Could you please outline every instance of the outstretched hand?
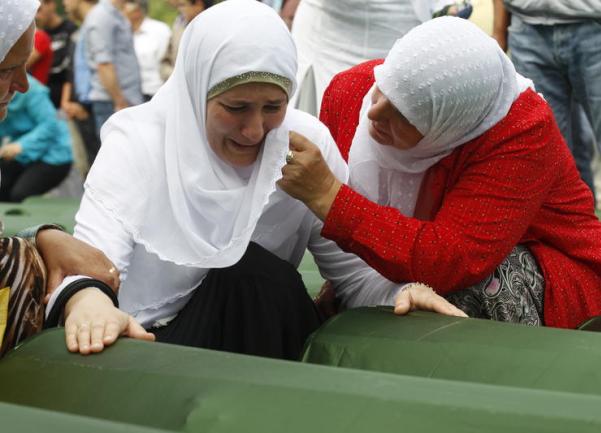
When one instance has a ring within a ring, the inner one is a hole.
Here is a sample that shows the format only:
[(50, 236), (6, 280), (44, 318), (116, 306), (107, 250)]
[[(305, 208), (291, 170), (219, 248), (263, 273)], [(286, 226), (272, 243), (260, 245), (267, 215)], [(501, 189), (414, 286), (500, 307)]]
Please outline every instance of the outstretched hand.
[(449, 316), (464, 317), (468, 317), (467, 314), (449, 302), (444, 298), (435, 293), (433, 289), (425, 284), (417, 283), (411, 283), (404, 288), (396, 297), (395, 304), (394, 313), (398, 315), (404, 315), (415, 310), (421, 310), (430, 311)]
[(71, 352), (78, 352), (83, 355), (100, 352), (107, 346), (111, 345), (121, 336), (127, 336), (133, 338), (151, 341), (155, 341), (155, 335), (146, 331), (133, 317), (115, 307), (112, 302), (106, 295), (96, 288), (88, 288), (75, 293), (65, 306), (65, 336), (67, 348)]
[(290, 153), (286, 164), (282, 169), (282, 178), (277, 182), (279, 187), (291, 196), (303, 202), (321, 221), (325, 219), (342, 184), (332, 173), (317, 146), (305, 137), (295, 132), (290, 132)]

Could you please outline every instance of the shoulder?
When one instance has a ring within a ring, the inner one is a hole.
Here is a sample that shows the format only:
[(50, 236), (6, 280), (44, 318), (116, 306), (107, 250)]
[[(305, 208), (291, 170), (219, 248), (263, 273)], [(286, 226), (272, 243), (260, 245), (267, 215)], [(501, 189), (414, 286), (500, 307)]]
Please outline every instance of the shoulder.
[(484, 161), (496, 155), (509, 163), (515, 159), (536, 159), (540, 164), (545, 164), (552, 160), (559, 161), (568, 157), (569, 152), (556, 123), (550, 107), (542, 97), (532, 90), (527, 90), (518, 97), (511, 107), (507, 115), (503, 119), (482, 135), (460, 147), (457, 152), (453, 152), (460, 161)]
[(326, 91), (330, 90), (345, 89), (349, 90), (357, 86), (357, 85), (370, 87), (373, 83), (374, 79), (373, 69), (379, 64), (383, 63), (383, 59), (378, 59), (372, 60), (357, 65), (335, 75), (331, 81)]
[(49, 35), (44, 31), (40, 29), (37, 29), (35, 33), (34, 39), (34, 43), (36, 50), (40, 51), (40, 47), (45, 48), (50, 46), (51, 44), (51, 39)]

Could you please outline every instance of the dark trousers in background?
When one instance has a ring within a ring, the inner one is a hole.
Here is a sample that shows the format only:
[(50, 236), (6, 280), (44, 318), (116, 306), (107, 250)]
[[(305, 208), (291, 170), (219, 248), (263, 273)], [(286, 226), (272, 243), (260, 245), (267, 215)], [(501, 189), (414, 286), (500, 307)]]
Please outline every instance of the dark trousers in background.
[(87, 155), (89, 165), (92, 165), (100, 148), (100, 143), (99, 134), (96, 128), (96, 120), (94, 114), (92, 104), (83, 104), (84, 108), (88, 111), (89, 117), (84, 120), (74, 120), (76, 126), (81, 136)]
[(71, 167), (71, 163), (58, 165), (53, 165), (42, 162), (36, 162), (26, 165), (24, 165), (14, 160), (8, 161), (0, 159), (0, 170), (1, 174), (0, 191), (0, 201), (19, 202), (30, 196), (44, 194), (61, 183), (68, 175)]
[(93, 116), (95, 121), (96, 132), (97, 134), (98, 140), (100, 140), (100, 132), (101, 128), (111, 115), (114, 114), (114, 106), (112, 101), (92, 101), (91, 103)]

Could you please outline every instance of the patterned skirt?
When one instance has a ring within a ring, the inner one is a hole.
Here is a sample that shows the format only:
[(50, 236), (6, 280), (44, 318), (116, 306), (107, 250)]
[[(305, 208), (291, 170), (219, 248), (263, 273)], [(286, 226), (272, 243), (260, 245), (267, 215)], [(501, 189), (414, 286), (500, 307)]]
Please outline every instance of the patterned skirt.
[(491, 319), (499, 321), (518, 323), (534, 326), (544, 326), (543, 313), (543, 304), (545, 283), (535, 258), (526, 247), (518, 244), (492, 274), (478, 284), (448, 295), (446, 299), (462, 310), (471, 317), (476, 318)]
[(0, 238), (0, 357), (28, 337), (41, 331), (44, 323), (44, 308), (43, 299), (45, 294), (46, 280), (46, 270), (42, 258), (32, 243), (21, 238), (13, 237), (9, 238)]

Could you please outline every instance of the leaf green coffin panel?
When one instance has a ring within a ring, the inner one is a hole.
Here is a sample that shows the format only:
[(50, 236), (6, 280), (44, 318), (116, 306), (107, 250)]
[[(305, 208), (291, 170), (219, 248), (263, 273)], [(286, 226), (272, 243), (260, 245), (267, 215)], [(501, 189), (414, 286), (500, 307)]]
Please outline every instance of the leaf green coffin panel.
[(8, 433), (43, 433), (50, 432), (73, 433), (169, 433), (168, 431), (135, 426), (90, 418), (60, 413), (3, 403), (0, 403), (0, 431)]
[(601, 333), (526, 326), (484, 320), (455, 318), (424, 312), (414, 312), (407, 316), (395, 316), (390, 308), (384, 307), (352, 309), (331, 319), (314, 334), (308, 342), (303, 359), (305, 362), (417, 376), (500, 385), (601, 395)]
[(34, 337), (0, 361), (0, 401), (63, 414), (177, 432), (299, 432), (357, 433), (374, 432), (520, 432), (601, 432), (601, 397), (420, 378), (289, 362), (124, 339), (100, 355), (84, 357), (67, 353), (64, 347), (62, 330), (53, 330)]

